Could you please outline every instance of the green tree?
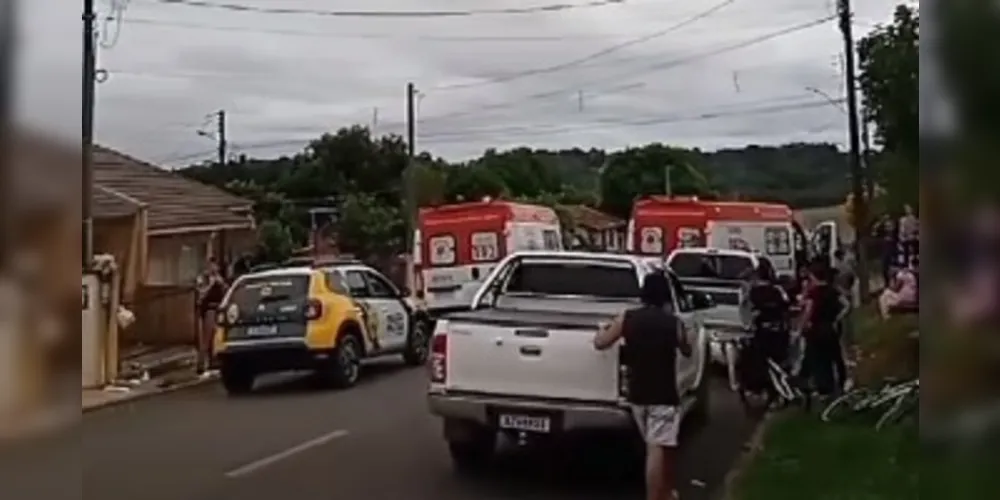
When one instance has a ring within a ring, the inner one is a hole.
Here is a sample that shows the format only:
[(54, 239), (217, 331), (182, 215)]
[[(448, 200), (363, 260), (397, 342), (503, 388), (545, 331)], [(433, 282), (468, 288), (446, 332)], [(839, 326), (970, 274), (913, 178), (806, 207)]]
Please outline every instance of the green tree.
[(269, 219), (261, 222), (258, 227), (258, 234), (260, 255), (265, 261), (272, 262), (280, 262), (284, 261), (290, 257), (294, 248), (294, 244), (292, 236), (287, 226), (279, 220)]
[(875, 124), (875, 137), (877, 144), (883, 148), (885, 154), (878, 164), (880, 181), (886, 187), (891, 205), (918, 204), (919, 126), (919, 11), (901, 4), (896, 9), (892, 23), (876, 27), (873, 31), (859, 41), (858, 48), (860, 74), (859, 79), (865, 118)]
[(365, 257), (374, 256), (384, 257), (394, 255), (402, 251), (405, 221), (399, 207), (382, 203), (375, 194), (360, 192), (346, 195), (341, 206), (338, 228), (338, 243), (343, 251)]
[(600, 177), (600, 195), (602, 208), (608, 212), (619, 217), (628, 218), (635, 200), (644, 196), (665, 193), (668, 183), (674, 195), (705, 195), (711, 192), (708, 181), (700, 169), (700, 159), (697, 154), (689, 150), (669, 147), (656, 143), (640, 148), (629, 148), (621, 152), (611, 155)]

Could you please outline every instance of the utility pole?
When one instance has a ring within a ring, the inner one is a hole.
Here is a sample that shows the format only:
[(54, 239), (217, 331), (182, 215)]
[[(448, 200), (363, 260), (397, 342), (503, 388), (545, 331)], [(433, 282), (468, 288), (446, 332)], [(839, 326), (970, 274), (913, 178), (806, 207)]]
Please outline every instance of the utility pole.
[(94, 0), (84, 0), (83, 11), (83, 57), (82, 80), (82, 216), (83, 220), (82, 235), (82, 264), (84, 271), (91, 269), (93, 258), (93, 216), (92, 209), (94, 118), (96, 99), (96, 59), (95, 4)]
[(852, 13), (850, 0), (838, 0), (839, 22), (844, 41), (845, 72), (848, 113), (848, 125), (850, 152), (850, 167), (852, 184), (854, 225), (855, 230), (854, 249), (861, 301), (867, 301), (869, 294), (869, 279), (866, 242), (868, 237), (867, 218), (867, 201), (864, 195), (864, 171), (861, 164), (861, 146), (860, 141), (855, 66), (855, 46), (852, 27)]
[(220, 166), (227, 164), (228, 145), (226, 131), (226, 114), (225, 110), (219, 110), (217, 113), (217, 128), (218, 152), (217, 150), (218, 157), (217, 161)]
[(863, 154), (862, 154), (865, 176), (865, 188), (867, 200), (870, 206), (874, 199), (875, 195), (875, 177), (871, 157), (871, 151), (869, 121), (864, 117), (861, 121), (861, 136), (863, 147)]
[(414, 263), (415, 233), (417, 226), (417, 219), (418, 203), (416, 193), (415, 170), (416, 142), (416, 105), (417, 91), (414, 84), (411, 82), (406, 85), (406, 114), (408, 155), (409, 159), (403, 175), (406, 219), (406, 232), (404, 240), (405, 244), (404, 248), (407, 266), (407, 287), (415, 293), (413, 280), (415, 276)]
[(664, 180), (665, 184), (664, 187), (665, 195), (668, 197), (672, 197), (672, 165), (666, 165), (664, 168)]

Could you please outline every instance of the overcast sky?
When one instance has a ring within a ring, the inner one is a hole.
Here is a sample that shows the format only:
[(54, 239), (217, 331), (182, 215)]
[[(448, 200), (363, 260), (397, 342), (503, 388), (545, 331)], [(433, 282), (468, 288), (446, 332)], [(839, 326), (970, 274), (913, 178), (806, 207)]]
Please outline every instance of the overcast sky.
[[(213, 111), (226, 109), (231, 153), (265, 156), (296, 152), (318, 134), (355, 123), (373, 125), (377, 133), (405, 133), (405, 84), (412, 80), (419, 91), (418, 148), (451, 159), (466, 159), (489, 147), (621, 147), (655, 141), (710, 149), (802, 141), (846, 142), (844, 114), (816, 91), (835, 99), (843, 95), (840, 55), (842, 42), (834, 20), (757, 43), (748, 42), (834, 14), (833, 0), (634, 0), (546, 13), (488, 14), (436, 18), (324, 16), (322, 11), (378, 11), (481, 10), (540, 6), (553, 3), (582, 4), (588, 0), (208, 0), (193, 2), (308, 11), (313, 13), (242, 11), (151, 0), (97, 0), (101, 17), (114, 16), (122, 22), (103, 22), (99, 65), (109, 76), (98, 88), (97, 141), (164, 165), (181, 165), (213, 157)], [(19, 117), (71, 137), (79, 135), (80, 16), (65, 0), (22, 0)], [(896, 0), (855, 0), (857, 36), (890, 18)], [(605, 54), (575, 63), (602, 50)], [(112, 4), (127, 6), (115, 14)]]

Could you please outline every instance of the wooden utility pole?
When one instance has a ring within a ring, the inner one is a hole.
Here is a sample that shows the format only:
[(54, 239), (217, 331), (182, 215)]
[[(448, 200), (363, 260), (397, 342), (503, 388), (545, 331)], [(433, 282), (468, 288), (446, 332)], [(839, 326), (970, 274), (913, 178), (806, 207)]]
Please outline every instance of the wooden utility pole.
[(225, 110), (220, 110), (216, 113), (217, 119), (217, 139), (218, 143), (217, 148), (217, 161), (220, 166), (227, 164), (228, 151), (226, 116)]
[(861, 137), (863, 149), (862, 157), (865, 175), (865, 188), (867, 200), (869, 204), (869, 210), (875, 195), (875, 174), (872, 163), (869, 122), (864, 117), (861, 121)]
[(850, 0), (838, 0), (839, 22), (844, 44), (846, 90), (850, 155), (850, 165), (853, 200), (853, 224), (855, 229), (854, 250), (859, 287), (859, 294), (862, 301), (867, 301), (869, 294), (869, 278), (867, 256), (867, 202), (864, 191), (865, 184), (861, 158), (861, 146), (860, 141), (855, 62), (855, 46), (852, 27), (852, 13)]
[(93, 254), (93, 217), (92, 210), (94, 117), (96, 100), (96, 77), (95, 4), (94, 0), (84, 0), (83, 11), (83, 57), (82, 80), (82, 217), (82, 264), (84, 270), (88, 270), (92, 266)]
[(414, 290), (413, 281), (414, 275), (414, 264), (415, 232), (417, 228), (417, 222), (418, 202), (416, 194), (415, 164), (416, 148), (416, 105), (417, 91), (414, 84), (411, 82), (406, 85), (406, 118), (407, 130), (408, 162), (403, 177), (404, 187), (404, 209), (406, 213), (406, 219), (404, 243), (404, 252), (406, 256), (408, 289)]

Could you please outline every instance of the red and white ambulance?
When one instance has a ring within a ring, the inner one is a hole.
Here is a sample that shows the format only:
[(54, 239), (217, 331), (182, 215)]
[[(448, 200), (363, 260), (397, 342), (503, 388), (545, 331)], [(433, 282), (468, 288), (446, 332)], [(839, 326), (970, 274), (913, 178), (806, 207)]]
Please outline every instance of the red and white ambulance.
[(792, 210), (786, 205), (758, 202), (729, 202), (700, 200), (694, 197), (676, 197), (655, 196), (635, 202), (629, 225), (628, 245), (631, 253), (664, 258), (677, 248), (707, 247), (755, 252), (768, 257), (772, 262), (778, 275), (794, 276), (798, 265), (804, 264), (807, 254), (805, 233), (794, 219)]
[(485, 199), (481, 201), (421, 208), (419, 212), (418, 227), (415, 236), (414, 260), (416, 279), (415, 289), (423, 291), (425, 305), (432, 314), (466, 308), (485, 277), (492, 271), (496, 264), (510, 253), (521, 250), (563, 250), (562, 235), (557, 213), (550, 207), (499, 200)]

